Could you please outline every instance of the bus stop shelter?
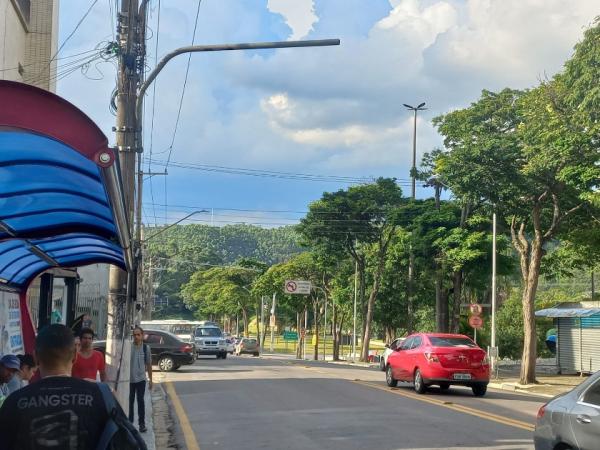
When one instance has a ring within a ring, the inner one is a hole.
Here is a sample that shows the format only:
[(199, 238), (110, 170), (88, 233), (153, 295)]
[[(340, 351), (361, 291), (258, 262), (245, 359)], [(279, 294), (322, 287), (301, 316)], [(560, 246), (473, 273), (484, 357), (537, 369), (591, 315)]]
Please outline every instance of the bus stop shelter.
[[(76, 107), (53, 93), (29, 85), (8, 81), (0, 81), (0, 195), (0, 292), (13, 304), (18, 297), (21, 330), (24, 351), (32, 352), (36, 330), (29, 313), (26, 300), (27, 288), (35, 277), (57, 268), (71, 268), (96, 263), (114, 264), (124, 270), (131, 270), (132, 262), (128, 216), (125, 210), (118, 161), (105, 136), (93, 121)], [(0, 331), (16, 326), (17, 318), (10, 316), (6, 320), (0, 315)], [(47, 323), (46, 311), (40, 311), (40, 325)], [(48, 289), (48, 284), (42, 281), (41, 290)], [(40, 302), (40, 310), (48, 306)], [(40, 292), (41, 300), (45, 292)]]

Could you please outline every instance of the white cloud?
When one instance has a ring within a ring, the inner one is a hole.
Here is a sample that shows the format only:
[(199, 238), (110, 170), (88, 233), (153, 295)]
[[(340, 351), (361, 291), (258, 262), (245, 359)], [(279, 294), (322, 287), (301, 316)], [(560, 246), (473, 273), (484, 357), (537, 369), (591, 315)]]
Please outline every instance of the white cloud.
[(273, 12), (281, 14), (284, 18), (286, 23), (292, 30), (291, 40), (301, 39), (307, 35), (312, 30), (314, 23), (318, 21), (318, 18), (315, 14), (313, 0), (268, 0), (268, 9)]

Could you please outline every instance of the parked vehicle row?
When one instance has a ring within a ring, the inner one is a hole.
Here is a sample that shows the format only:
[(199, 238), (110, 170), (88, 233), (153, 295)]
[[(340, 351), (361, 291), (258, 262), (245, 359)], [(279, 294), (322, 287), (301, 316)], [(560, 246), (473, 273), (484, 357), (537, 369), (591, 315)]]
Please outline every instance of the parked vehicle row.
[[(150, 348), (152, 363), (158, 366), (161, 371), (172, 371), (176, 370), (183, 365), (190, 365), (194, 363), (195, 359), (195, 347), (193, 343), (185, 342), (172, 333), (167, 331), (159, 330), (144, 330), (144, 342)], [(102, 352), (106, 354), (106, 340), (100, 340), (93, 343), (93, 348)]]

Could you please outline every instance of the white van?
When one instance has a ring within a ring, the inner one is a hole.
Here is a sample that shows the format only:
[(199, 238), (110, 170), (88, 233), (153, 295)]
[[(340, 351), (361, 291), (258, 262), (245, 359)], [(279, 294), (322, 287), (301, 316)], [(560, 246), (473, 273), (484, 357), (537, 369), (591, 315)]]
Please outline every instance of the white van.
[(176, 335), (185, 342), (193, 342), (193, 335), (196, 328), (206, 323), (206, 321), (194, 321), (175, 319), (170, 320), (159, 320), (141, 321), (140, 325), (143, 329), (168, 331)]

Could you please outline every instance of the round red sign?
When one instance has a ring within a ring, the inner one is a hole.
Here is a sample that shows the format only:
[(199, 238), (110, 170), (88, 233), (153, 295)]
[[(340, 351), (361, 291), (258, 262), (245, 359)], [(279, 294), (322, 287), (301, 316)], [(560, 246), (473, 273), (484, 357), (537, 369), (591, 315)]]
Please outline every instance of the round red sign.
[(482, 327), (483, 325), (483, 319), (479, 316), (475, 316), (475, 315), (469, 317), (469, 325), (473, 328), (478, 329)]

